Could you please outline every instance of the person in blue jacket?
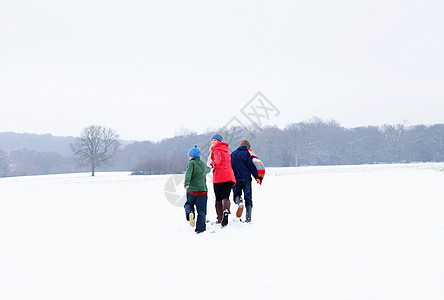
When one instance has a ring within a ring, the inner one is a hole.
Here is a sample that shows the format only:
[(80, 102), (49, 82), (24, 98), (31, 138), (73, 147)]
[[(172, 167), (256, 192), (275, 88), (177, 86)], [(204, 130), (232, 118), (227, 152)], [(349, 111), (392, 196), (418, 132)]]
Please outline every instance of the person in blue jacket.
[(244, 204), (242, 198), (242, 193), (243, 193), (245, 202), (246, 212), (246, 222), (251, 222), (251, 215), (253, 203), (252, 202), (252, 189), (251, 187), (252, 175), (258, 183), (261, 183), (259, 178), (257, 169), (248, 150), (252, 147), (248, 140), (244, 139), (236, 150), (231, 153), (231, 162), (234, 173), (236, 179), (236, 183), (233, 188), (233, 192), (234, 202), (239, 206), (236, 215), (239, 219), (242, 215)]

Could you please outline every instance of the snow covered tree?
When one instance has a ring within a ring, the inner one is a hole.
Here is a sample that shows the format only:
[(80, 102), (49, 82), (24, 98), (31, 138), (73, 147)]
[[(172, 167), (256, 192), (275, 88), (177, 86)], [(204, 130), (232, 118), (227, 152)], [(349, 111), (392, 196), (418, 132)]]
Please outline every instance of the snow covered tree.
[(83, 167), (91, 167), (91, 176), (95, 176), (95, 169), (100, 166), (110, 164), (116, 156), (120, 147), (119, 136), (114, 130), (99, 126), (93, 125), (84, 129), (80, 137), (76, 139), (74, 143), (71, 144), (71, 148), (78, 163)]

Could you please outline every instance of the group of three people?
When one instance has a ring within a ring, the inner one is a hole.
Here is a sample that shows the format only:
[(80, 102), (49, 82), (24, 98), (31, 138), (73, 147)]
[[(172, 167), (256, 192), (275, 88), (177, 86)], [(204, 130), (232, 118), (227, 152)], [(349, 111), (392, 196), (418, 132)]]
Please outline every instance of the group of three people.
[[(216, 134), (211, 138), (211, 153), (208, 166), (200, 159), (201, 153), (200, 149), (195, 145), (189, 152), (189, 156), (190, 160), (187, 166), (184, 185), (187, 190), (187, 200), (184, 206), (187, 221), (189, 221), (191, 226), (196, 226), (195, 232), (199, 233), (206, 230), (207, 195), (208, 191), (206, 184), (206, 176), (212, 169), (213, 173), (213, 186), (216, 200), (215, 205), (217, 220), (224, 228), (228, 223), (228, 217), (230, 213), (230, 194), (233, 189), (233, 200), (238, 206), (236, 216), (240, 218), (242, 214), (244, 205), (242, 198), (242, 192), (244, 196), (246, 211), (246, 222), (251, 222), (252, 202), (251, 178), (253, 176), (258, 183), (262, 184), (262, 179), (254, 163), (250, 143), (248, 140), (242, 140), (238, 148), (229, 155), (229, 144), (223, 141), (222, 135)], [(195, 206), (197, 210), (197, 224), (195, 220)]]

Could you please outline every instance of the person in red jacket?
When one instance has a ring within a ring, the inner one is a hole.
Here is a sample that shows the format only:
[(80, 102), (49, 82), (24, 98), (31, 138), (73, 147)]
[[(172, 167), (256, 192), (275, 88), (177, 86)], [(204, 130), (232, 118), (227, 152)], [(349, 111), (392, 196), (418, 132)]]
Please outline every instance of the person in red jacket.
[(229, 144), (223, 141), (222, 135), (216, 134), (212, 137), (211, 144), (212, 142), (211, 161), (210, 165), (213, 167), (213, 183), (216, 200), (215, 204), (218, 222), (225, 227), (228, 223), (228, 216), (230, 213), (230, 196), (231, 190), (236, 181), (231, 165), (231, 157), (229, 151)]

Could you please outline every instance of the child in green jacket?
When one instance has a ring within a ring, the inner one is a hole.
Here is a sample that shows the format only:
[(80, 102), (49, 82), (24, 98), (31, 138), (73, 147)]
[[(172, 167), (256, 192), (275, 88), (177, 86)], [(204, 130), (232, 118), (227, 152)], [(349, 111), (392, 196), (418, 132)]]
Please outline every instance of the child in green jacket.
[[(202, 161), (200, 160), (201, 152), (199, 148), (195, 144), (194, 148), (190, 149), (189, 154), (190, 160), (187, 166), (184, 185), (187, 190), (187, 200), (184, 206), (187, 220), (193, 228), (196, 224), (196, 233), (200, 233), (206, 230), (207, 195), (206, 174), (210, 172), (210, 168)], [(197, 225), (195, 221), (195, 206), (197, 210)]]

